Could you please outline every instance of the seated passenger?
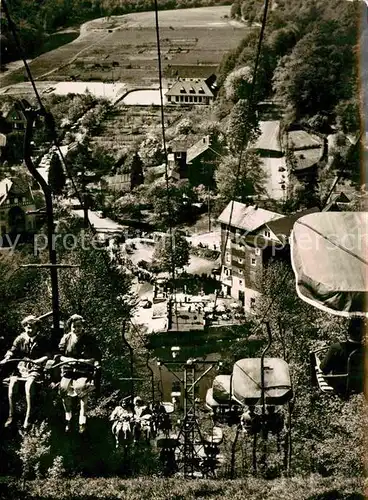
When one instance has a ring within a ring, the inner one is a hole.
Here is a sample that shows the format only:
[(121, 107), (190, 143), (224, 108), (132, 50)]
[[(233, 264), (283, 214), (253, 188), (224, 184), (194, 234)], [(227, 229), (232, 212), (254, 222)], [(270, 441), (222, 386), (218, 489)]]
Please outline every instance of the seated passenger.
[[(354, 366), (352, 367), (358, 376), (358, 383), (362, 384), (363, 378), (363, 368), (362, 363), (359, 363), (359, 355), (361, 356), (361, 360), (363, 360), (363, 341), (366, 322), (360, 318), (353, 318), (350, 323), (348, 333), (348, 339), (344, 342), (337, 342), (331, 345), (325, 357), (319, 363), (317, 358), (317, 366), (323, 374), (327, 375), (330, 374), (335, 375), (342, 374), (346, 374), (348, 369), (348, 360), (350, 355), (355, 351), (357, 351), (357, 355), (356, 364), (362, 366)], [(341, 387), (335, 387), (338, 389)]]

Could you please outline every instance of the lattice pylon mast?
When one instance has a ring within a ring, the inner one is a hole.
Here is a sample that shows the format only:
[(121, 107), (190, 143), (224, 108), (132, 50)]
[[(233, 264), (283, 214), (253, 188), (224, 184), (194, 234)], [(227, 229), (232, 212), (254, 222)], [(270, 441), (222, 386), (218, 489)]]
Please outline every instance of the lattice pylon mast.
[(184, 441), (183, 452), (183, 471), (185, 477), (193, 477), (195, 471), (196, 453), (195, 445), (201, 443), (202, 439), (200, 433), (196, 416), (195, 387), (196, 378), (195, 377), (195, 362), (189, 363), (184, 366), (184, 420), (182, 429)]

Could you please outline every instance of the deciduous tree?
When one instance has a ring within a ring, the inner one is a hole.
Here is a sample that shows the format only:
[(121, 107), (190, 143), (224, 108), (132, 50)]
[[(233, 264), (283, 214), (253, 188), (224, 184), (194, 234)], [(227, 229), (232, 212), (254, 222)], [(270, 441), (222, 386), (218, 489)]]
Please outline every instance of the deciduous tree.
[(172, 239), (169, 235), (160, 239), (155, 248), (154, 259), (162, 270), (168, 271), (172, 272), (173, 268), (179, 269), (189, 264), (190, 255), (189, 254), (189, 244), (185, 238), (179, 232), (175, 231), (172, 235)]
[(65, 186), (66, 180), (62, 163), (58, 154), (54, 153), (51, 158), (50, 163), (48, 179), (49, 184), (54, 195), (61, 195)]

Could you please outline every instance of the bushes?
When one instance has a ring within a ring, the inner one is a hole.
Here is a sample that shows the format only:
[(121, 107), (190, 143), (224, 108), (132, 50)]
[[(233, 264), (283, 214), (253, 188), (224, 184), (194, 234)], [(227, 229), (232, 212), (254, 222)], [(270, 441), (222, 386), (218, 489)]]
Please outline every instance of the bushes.
[(152, 498), (156, 500), (190, 500), (201, 499), (222, 500), (227, 497), (236, 500), (285, 500), (342, 500), (359, 500), (364, 498), (362, 486), (359, 482), (341, 476), (332, 480), (324, 479), (319, 476), (312, 476), (308, 478), (299, 477), (278, 479), (272, 482), (252, 477), (247, 477), (242, 480), (231, 481), (217, 480), (196, 480), (145, 478), (133, 480), (122, 480), (117, 478), (103, 479), (87, 479), (78, 478), (71, 480), (36, 481), (27, 483), (27, 493), (16, 490), (12, 491), (12, 499), (38, 500), (73, 500), (90, 500), (98, 498), (105, 500), (148, 500)]
[(190, 253), (193, 255), (203, 258), (216, 261), (219, 256), (221, 252), (207, 248), (193, 247), (193, 245), (190, 249)]

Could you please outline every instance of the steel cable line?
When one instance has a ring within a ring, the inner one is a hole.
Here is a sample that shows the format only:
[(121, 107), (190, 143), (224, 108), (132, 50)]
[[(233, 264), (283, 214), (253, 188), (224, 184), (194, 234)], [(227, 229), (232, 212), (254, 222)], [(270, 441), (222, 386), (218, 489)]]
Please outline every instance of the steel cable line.
[[(254, 110), (254, 103), (253, 101), (254, 97), (256, 80), (262, 46), (267, 19), (268, 10), (269, 8), (270, 0), (265, 0), (262, 22), (258, 42), (255, 61), (247, 107), (247, 117), (252, 117)], [(228, 240), (234, 208), (235, 199), (238, 188), (244, 150), (247, 154), (246, 148), (248, 147), (250, 131), (248, 127), (243, 141), (242, 141), (236, 173), (234, 189), (232, 198), (228, 224), (227, 225), (224, 244), (222, 249), (221, 266), (221, 271), (224, 265)], [(213, 311), (215, 312), (218, 295), (216, 293)]]
[[(171, 222), (172, 205), (171, 201), (168, 171), (168, 157), (166, 143), (165, 125), (164, 116), (164, 104), (162, 82), (162, 74), (161, 51), (158, 10), (158, 1), (154, 0), (155, 20), (155, 27), (157, 48), (159, 81), (160, 101), (161, 124), (162, 132), (162, 137), (164, 153), (165, 169), (166, 197), (169, 226), (170, 247), (171, 257), (171, 272), (172, 276), (175, 308), (175, 314), (177, 326), (177, 330), (179, 330), (178, 315), (176, 293), (176, 285), (175, 281), (176, 277), (175, 270), (175, 260), (174, 256), (175, 246), (175, 241), (173, 229)], [(171, 316), (172, 312), (170, 307), (169, 313)]]
[(10, 29), (18, 52), (21, 59), (25, 68), (30, 82), (32, 86), (38, 102), (43, 112), (46, 113), (46, 112), (41, 99), (35, 83), (28, 64), (26, 60), (24, 52), (18, 35), (16, 26), (11, 17), (7, 5), (6, 0), (1, 0), (1, 5), (3, 9)]

